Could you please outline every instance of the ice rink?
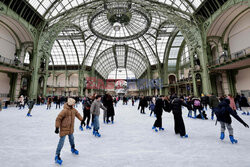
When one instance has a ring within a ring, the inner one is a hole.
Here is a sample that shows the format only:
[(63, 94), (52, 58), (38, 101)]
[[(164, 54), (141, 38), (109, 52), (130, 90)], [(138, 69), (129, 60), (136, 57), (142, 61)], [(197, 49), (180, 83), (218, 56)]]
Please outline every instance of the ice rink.
[[(250, 129), (248, 129), (234, 119), (233, 120), (234, 135), (239, 143), (233, 145), (229, 140), (227, 130), (224, 141), (219, 140), (220, 132), (220, 125), (215, 126), (215, 121), (210, 120), (210, 110), (207, 112), (209, 120), (203, 120), (187, 118), (187, 109), (182, 110), (187, 133), (190, 137), (187, 139), (182, 139), (179, 135), (175, 135), (173, 128), (173, 114), (164, 112), (163, 117), (163, 126), (166, 130), (157, 133), (152, 130), (152, 126), (156, 118), (150, 117), (148, 108), (144, 116), (137, 110), (138, 104), (137, 102), (133, 108), (130, 102), (123, 106), (120, 101), (115, 109), (116, 114), (115, 119), (115, 123), (112, 125), (103, 124), (102, 115), (100, 116), (101, 138), (97, 138), (92, 135), (91, 130), (85, 130), (83, 132), (79, 130), (80, 121), (76, 118), (75, 125), (75, 133), (74, 133), (76, 148), (79, 152), (78, 156), (72, 154), (70, 150), (70, 145), (67, 138), (61, 153), (61, 157), (63, 161), (63, 166), (68, 167), (169, 167), (250, 167)], [(55, 108), (53, 104), (51, 110), (46, 110), (46, 105), (41, 106), (35, 106), (32, 112), (33, 117), (26, 117), (27, 107), (23, 110), (18, 110), (18, 108), (12, 108), (4, 109), (0, 114), (0, 167), (44, 167), (57, 166), (54, 161), (55, 153), (59, 138), (55, 132), (55, 121), (56, 117), (61, 110)], [(243, 120), (250, 125), (250, 116), (243, 116), (238, 112)], [(77, 109), (82, 114), (82, 105), (78, 105)]]

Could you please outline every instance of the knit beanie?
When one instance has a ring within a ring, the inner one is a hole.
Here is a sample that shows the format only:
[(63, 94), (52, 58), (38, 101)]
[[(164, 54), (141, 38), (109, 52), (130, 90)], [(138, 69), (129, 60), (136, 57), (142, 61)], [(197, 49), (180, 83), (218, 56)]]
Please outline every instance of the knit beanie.
[(75, 100), (72, 98), (68, 98), (68, 102), (67, 102), (69, 106), (73, 106), (75, 104)]

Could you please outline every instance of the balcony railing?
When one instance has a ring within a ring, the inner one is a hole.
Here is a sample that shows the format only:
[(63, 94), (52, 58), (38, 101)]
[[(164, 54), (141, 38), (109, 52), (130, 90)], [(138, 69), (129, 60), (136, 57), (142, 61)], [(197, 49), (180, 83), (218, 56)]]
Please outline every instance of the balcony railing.
[(15, 60), (4, 57), (0, 55), (0, 63), (5, 64), (11, 66), (23, 68), (27, 70), (30, 69), (18, 60)]
[(248, 55), (250, 55), (250, 47), (243, 49), (237, 52), (232, 53), (231, 55), (221, 55), (219, 58), (215, 60), (210, 63), (211, 66), (218, 65), (225, 63), (230, 62), (234, 60), (238, 60), (239, 59), (244, 58)]

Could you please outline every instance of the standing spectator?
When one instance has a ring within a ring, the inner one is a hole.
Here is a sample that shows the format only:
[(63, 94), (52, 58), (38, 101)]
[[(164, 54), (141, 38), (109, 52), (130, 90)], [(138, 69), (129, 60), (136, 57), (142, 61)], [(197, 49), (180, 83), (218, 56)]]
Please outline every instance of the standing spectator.
[(249, 115), (249, 106), (248, 101), (244, 94), (242, 94), (241, 97), (240, 101), (240, 105), (242, 109), (243, 113), (241, 114), (245, 115), (247, 115), (245, 114)]

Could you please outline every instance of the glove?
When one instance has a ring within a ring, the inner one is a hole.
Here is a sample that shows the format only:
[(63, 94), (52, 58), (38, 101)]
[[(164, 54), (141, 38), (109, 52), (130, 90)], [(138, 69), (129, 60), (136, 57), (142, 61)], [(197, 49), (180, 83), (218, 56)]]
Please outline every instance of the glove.
[(59, 132), (59, 128), (56, 128), (55, 133), (58, 134)]
[(82, 119), (81, 123), (81, 127), (83, 124), (85, 127), (85, 123)]
[(243, 125), (247, 128), (249, 128), (248, 124), (244, 123)]

